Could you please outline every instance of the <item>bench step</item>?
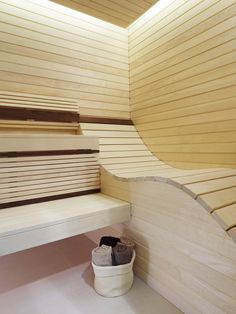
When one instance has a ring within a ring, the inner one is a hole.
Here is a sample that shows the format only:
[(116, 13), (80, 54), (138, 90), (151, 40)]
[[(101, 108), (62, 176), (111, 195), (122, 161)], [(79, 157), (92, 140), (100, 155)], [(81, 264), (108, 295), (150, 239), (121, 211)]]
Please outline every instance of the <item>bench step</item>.
[(0, 256), (23, 250), (83, 233), (126, 221), (130, 220), (130, 204), (126, 202), (107, 196), (101, 193), (86, 195), (36, 204), (13, 207), (6, 209), (0, 210)]

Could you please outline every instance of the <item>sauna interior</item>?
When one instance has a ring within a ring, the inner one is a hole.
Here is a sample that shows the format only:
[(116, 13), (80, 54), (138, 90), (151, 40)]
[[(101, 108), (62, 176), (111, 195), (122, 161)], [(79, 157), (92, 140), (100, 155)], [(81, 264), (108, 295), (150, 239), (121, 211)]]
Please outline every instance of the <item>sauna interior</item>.
[[(39, 0), (0, 0), (0, 242), (0, 314), (119, 314), (173, 314), (177, 313), (196, 314), (236, 314), (236, 308), (236, 54), (236, 0)], [(92, 251), (103, 235), (118, 237), (124, 235), (135, 242), (134, 285), (128, 293), (116, 298), (104, 298), (93, 290), (93, 272), (90, 264)]]

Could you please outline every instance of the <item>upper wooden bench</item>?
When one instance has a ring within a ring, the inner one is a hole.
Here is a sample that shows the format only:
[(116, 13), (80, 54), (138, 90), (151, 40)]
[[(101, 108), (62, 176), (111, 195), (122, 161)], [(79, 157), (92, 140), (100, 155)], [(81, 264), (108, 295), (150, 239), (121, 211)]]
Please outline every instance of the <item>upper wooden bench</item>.
[(138, 133), (133, 125), (129, 125), (88, 123), (81, 123), (80, 125), (84, 135), (100, 137), (100, 161), (106, 171), (119, 180), (126, 181), (149, 180), (166, 182), (173, 185), (187, 193), (204, 207), (219, 223), (236, 242), (236, 169), (222, 168), (216, 168), (193, 170), (186, 170), (174, 168), (166, 164), (151, 153), (143, 142)]
[(130, 205), (126, 202), (106, 196), (100, 193), (100, 171), (98, 161), (98, 139), (91, 137), (82, 136), (24, 135), (0, 135), (0, 142), (0, 255), (7, 254), (82, 233), (129, 220), (130, 216)]

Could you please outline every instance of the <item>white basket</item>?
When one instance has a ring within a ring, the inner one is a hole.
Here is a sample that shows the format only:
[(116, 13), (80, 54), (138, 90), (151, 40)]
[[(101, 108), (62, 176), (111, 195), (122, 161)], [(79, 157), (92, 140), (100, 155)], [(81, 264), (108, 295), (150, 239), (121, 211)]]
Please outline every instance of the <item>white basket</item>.
[(113, 297), (120, 296), (124, 294), (129, 291), (132, 286), (133, 282), (133, 265), (135, 258), (135, 252), (134, 250), (131, 262), (127, 264), (115, 266), (98, 266), (93, 263), (92, 264), (95, 276), (94, 283), (94, 287), (97, 293), (103, 296), (108, 297)]

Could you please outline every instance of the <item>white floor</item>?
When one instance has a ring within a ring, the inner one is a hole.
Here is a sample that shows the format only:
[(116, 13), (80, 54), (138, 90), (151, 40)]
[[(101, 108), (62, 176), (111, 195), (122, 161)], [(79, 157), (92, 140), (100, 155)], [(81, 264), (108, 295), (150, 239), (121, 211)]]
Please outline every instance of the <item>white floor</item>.
[(126, 295), (115, 298), (105, 298), (98, 295), (93, 289), (93, 272), (89, 262), (91, 249), (94, 247), (94, 243), (84, 236), (79, 236), (10, 255), (0, 258), (0, 313), (5, 314), (103, 314), (176, 314), (181, 312), (145, 284), (140, 279), (135, 278), (134, 284), (131, 290)]

